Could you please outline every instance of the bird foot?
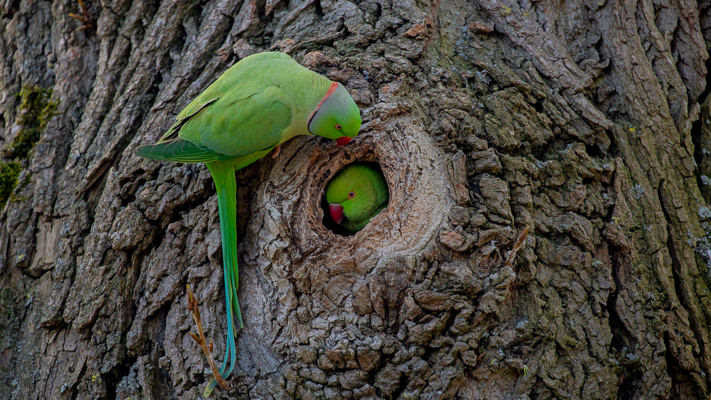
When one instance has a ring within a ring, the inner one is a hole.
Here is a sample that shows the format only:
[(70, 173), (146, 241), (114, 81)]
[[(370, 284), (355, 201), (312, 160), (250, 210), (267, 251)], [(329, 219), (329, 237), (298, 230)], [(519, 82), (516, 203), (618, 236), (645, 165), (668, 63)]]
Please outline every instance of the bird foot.
[(280, 153), (281, 149), (281, 145), (279, 143), (274, 149), (271, 156), (273, 158), (271, 159), (276, 159)]
[(190, 335), (201, 348), (207, 359), (214, 377), (220, 388), (226, 391), (230, 389), (230, 384), (222, 377), (217, 368), (211, 353), (212, 349), (212, 341), (210, 341), (208, 346), (202, 325), (197, 301), (188, 284), (187, 288), (188, 302), (188, 309), (191, 313), (197, 327), (198, 335), (190, 331)]

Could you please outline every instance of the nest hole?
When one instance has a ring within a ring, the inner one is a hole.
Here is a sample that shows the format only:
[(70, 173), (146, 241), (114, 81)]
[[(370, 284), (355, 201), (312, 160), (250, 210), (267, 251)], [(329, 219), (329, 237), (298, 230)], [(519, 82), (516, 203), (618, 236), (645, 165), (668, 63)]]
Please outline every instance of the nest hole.
[[(322, 222), (325, 227), (334, 233), (341, 236), (352, 236), (367, 226), (374, 217), (385, 210), (388, 206), (391, 192), (388, 182), (379, 163), (375, 161), (365, 160), (359, 160), (345, 165), (332, 176), (325, 185), (322, 192), (320, 205), (323, 213), (323, 217)], [(329, 211), (329, 205), (326, 199), (326, 189), (330, 183), (336, 176), (339, 172), (353, 165), (362, 165), (370, 167), (375, 170), (385, 180), (386, 184), (387, 199), (384, 204), (377, 213), (373, 214), (365, 225), (356, 230), (351, 231), (334, 221)]]
[[(359, 260), (360, 266), (365, 258), (377, 259), (379, 254), (417, 254), (431, 242), (446, 219), (452, 201), (448, 187), (449, 180), (443, 157), (427, 135), (416, 129), (403, 131), (399, 128), (390, 130), (387, 134), (361, 133), (355, 142), (341, 148), (331, 143), (315, 146), (306, 138), (282, 149), (282, 153), (271, 167), (269, 177), (257, 192), (263, 210), (255, 210), (253, 231), (260, 233), (256, 237), (262, 240), (288, 235), (288, 242), (293, 244), (292, 250), (301, 257), (299, 265), (344, 265)], [(355, 162), (376, 164), (385, 179), (388, 190), (388, 204), (361, 229), (354, 233), (344, 230), (330, 220), (330, 213), (324, 201), (327, 185), (340, 170)]]

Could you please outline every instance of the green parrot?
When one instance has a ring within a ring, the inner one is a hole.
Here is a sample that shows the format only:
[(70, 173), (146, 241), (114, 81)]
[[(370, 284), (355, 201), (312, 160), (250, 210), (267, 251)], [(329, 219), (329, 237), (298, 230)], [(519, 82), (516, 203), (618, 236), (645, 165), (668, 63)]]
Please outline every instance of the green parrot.
[[(344, 86), (301, 66), (287, 54), (276, 52), (264, 52), (244, 58), (229, 69), (199, 95), (178, 114), (176, 121), (157, 143), (138, 147), (136, 154), (151, 159), (195, 163), (205, 162), (216, 185), (222, 243), (228, 329), (225, 357), (219, 373), (226, 379), (235, 367), (236, 353), (233, 311), (242, 329), (243, 323), (237, 296), (238, 278), (236, 223), (236, 187), (235, 172), (263, 157), (282, 143), (298, 135), (316, 135), (336, 140), (341, 147), (358, 134), (361, 124), (360, 111)], [(208, 385), (207, 394), (215, 385), (214, 377)]]
[(347, 166), (336, 174), (326, 187), (326, 200), (329, 206), (329, 212), (334, 222), (351, 232), (355, 232), (361, 229), (388, 204), (388, 190), (386, 181), (382, 174), (377, 168), (365, 163), (354, 163)]

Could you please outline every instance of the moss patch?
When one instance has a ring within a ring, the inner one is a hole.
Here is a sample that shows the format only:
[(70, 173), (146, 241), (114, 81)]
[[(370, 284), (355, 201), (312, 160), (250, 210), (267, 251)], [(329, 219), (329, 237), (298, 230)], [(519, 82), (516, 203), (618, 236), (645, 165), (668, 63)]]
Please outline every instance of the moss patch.
[(6, 201), (9, 197), (16, 185), (21, 168), (20, 164), (16, 161), (8, 162), (4, 162), (0, 161), (0, 206), (4, 205)]
[(49, 120), (56, 114), (58, 103), (51, 100), (52, 88), (42, 88), (35, 86), (24, 86), (18, 94), (20, 98), (20, 107), (18, 120), (18, 124), (21, 128), (11, 144), (8, 152), (8, 156), (22, 159), (26, 158), (36, 142), (39, 140), (41, 132), (43, 132)]
[[(7, 200), (12, 197), (12, 193), (18, 184), (18, 178), (22, 168), (22, 161), (28, 158), (30, 152), (46, 127), (49, 120), (57, 114), (58, 102), (51, 100), (52, 88), (43, 88), (35, 86), (24, 86), (17, 95), (20, 100), (20, 106), (18, 112), (17, 125), (21, 128), (8, 148), (3, 151), (3, 155), (6, 160), (0, 160), (0, 207), (4, 206)], [(29, 182), (29, 174), (23, 183), (24, 186)]]

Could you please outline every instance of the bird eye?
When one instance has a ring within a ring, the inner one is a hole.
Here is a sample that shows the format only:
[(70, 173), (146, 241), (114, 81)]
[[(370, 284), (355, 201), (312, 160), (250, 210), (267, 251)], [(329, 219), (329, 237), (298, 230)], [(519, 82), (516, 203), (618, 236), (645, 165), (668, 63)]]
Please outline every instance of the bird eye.
[(336, 124), (335, 127), (335, 129), (340, 130), (342, 129), (342, 125), (340, 124)]
[(351, 191), (348, 194), (348, 198), (351, 199), (353, 199), (355, 196), (355, 192)]

